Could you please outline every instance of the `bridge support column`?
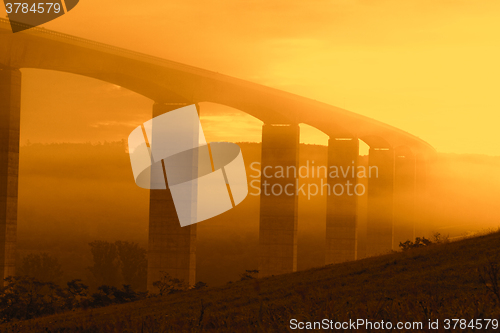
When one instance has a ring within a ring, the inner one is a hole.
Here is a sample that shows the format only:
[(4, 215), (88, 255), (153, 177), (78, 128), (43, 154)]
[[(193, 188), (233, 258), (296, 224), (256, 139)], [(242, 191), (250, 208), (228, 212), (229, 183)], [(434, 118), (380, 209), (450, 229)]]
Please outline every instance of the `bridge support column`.
[(428, 189), (427, 190), (429, 168), (431, 161), (425, 159), (424, 156), (417, 154), (415, 160), (416, 160), (415, 195), (415, 208), (414, 212), (415, 228), (415, 236), (421, 236), (428, 232), (428, 218), (429, 220), (428, 212), (433, 209), (433, 202), (429, 202)]
[(367, 244), (367, 255), (370, 256), (388, 253), (392, 249), (393, 241), (393, 222), (394, 168), (394, 150), (385, 148), (370, 148), (369, 153), (369, 170), (368, 191)]
[[(339, 169), (339, 178), (332, 178), (328, 177), (328, 190), (326, 214), (326, 253), (325, 258), (326, 264), (330, 264), (356, 260), (357, 250), (357, 203), (358, 197), (354, 192), (357, 181), (357, 161), (359, 153), (359, 142), (357, 138), (330, 138), (328, 148), (328, 172), (329, 174), (335, 166)], [(341, 167), (344, 171), (348, 170), (345, 178), (342, 172)], [(336, 195), (341, 193), (342, 188), (342, 195)], [(352, 171), (354, 167), (354, 175)]]
[[(170, 190), (167, 186), (167, 190), (150, 190), (149, 227), (148, 262), (147, 287), (148, 291), (155, 293), (159, 292), (153, 285), (154, 282), (160, 280), (162, 273), (167, 273), (173, 278), (183, 280), (186, 285), (191, 286), (195, 285), (196, 263), (196, 224), (188, 226), (181, 227), (179, 222)], [(153, 107), (153, 118), (160, 115), (187, 105), (180, 103), (155, 103)]]
[(399, 250), (399, 244), (408, 240), (414, 241), (415, 235), (415, 214), (416, 192), (416, 161), (414, 156), (411, 152), (396, 150), (395, 157), (394, 197), (394, 236), (392, 250)]
[(3, 279), (7, 277), (15, 274), (15, 249), (16, 243), (17, 221), (18, 189), (19, 157), (20, 117), (21, 83), (21, 72), (17, 69), (0, 69), (0, 281), (0, 286), (3, 286)]
[[(298, 199), (297, 194), (299, 146), (299, 126), (295, 124), (291, 125), (274, 125), (264, 124), (262, 131), (262, 145), (260, 215), (259, 256), (259, 276), (263, 277), (297, 271), (297, 251)], [(275, 172), (282, 167), (284, 177), (275, 177)]]

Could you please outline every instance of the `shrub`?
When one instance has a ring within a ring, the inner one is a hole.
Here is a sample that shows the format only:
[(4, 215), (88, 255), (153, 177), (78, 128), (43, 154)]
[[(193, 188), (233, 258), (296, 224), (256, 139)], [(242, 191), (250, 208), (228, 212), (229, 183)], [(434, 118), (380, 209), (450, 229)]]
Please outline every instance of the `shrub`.
[(205, 282), (199, 281), (194, 285), (193, 289), (202, 289), (207, 287), (208, 286)]
[(43, 315), (56, 313), (57, 311), (65, 308), (65, 293), (55, 284), (51, 282), (42, 282), (32, 277), (26, 276), (11, 276), (5, 279), (7, 286), (1, 289), (0, 298), (0, 318), (2, 322), (7, 322), (15, 319), (24, 320)]
[(420, 238), (421, 237), (417, 237), (415, 241), (415, 242), (408, 240), (404, 243), (400, 242), (399, 247), (403, 250), (401, 251), (406, 251), (410, 249), (417, 248), (425, 247), (430, 245), (434, 243), (430, 240), (429, 240), (424, 237)]
[(153, 286), (157, 288), (160, 296), (164, 295), (171, 294), (187, 289), (183, 281), (176, 278), (172, 278), (168, 273), (164, 272), (160, 272), (162, 275), (161, 279), (158, 281), (153, 282)]
[(257, 270), (247, 270), (242, 274), (240, 276), (240, 281), (243, 281), (253, 279), (257, 277), (257, 274), (260, 272)]

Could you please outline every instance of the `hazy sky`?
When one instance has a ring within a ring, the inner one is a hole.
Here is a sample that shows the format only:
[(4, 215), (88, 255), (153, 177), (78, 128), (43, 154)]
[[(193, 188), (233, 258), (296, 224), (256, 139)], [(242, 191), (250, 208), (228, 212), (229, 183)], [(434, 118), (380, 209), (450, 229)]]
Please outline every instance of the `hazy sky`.
[[(500, 2), (496, 0), (457, 1), (451, 0), (358, 0), (313, 0), (203, 1), (179, 0), (138, 2), (129, 0), (111, 1), (83, 0), (69, 13), (43, 26), (47, 28), (192, 65), (263, 84), (311, 98), (374, 118), (405, 130), (426, 140), (441, 152), (472, 153), (500, 155), (500, 103), (499, 92), (500, 64)], [(126, 139), (132, 129), (150, 118), (152, 101), (117, 86), (73, 75), (37, 70), (23, 70), (22, 142), (86, 141), (97, 142)], [(235, 110), (211, 104), (202, 104), (202, 122), (208, 140), (260, 141), (260, 121)], [(314, 129), (304, 128), (301, 142), (326, 144), (326, 137)]]

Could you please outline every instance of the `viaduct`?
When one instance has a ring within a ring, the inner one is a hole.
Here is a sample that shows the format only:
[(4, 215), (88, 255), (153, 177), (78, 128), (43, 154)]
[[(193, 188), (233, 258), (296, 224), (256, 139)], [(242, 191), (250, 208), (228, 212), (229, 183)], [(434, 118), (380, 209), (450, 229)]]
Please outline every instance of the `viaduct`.
[[(352, 166), (358, 155), (359, 139), (369, 145), (369, 165), (378, 166), (379, 177), (368, 179), (367, 255), (383, 254), (396, 247), (400, 240), (414, 239), (414, 219), (418, 206), (418, 194), (424, 186), (426, 177), (426, 161), (436, 152), (429, 144), (406, 132), (373, 119), (310, 99), (225, 75), (41, 28), (34, 28), (13, 34), (8, 20), (0, 18), (0, 275), (2, 279), (15, 273), (15, 255), (18, 189), (21, 77), (20, 68), (32, 68), (59, 71), (86, 76), (121, 86), (151, 99), (153, 117), (186, 105), (204, 102), (218, 103), (240, 110), (261, 120), (264, 124), (262, 130), (262, 155), (261, 166), (298, 166), (299, 136), (299, 124), (304, 123), (316, 128), (328, 135), (328, 166)], [(152, 289), (152, 282), (159, 280), (161, 270), (192, 285), (195, 281), (196, 245), (196, 225), (180, 228), (170, 192), (165, 190), (151, 190), (149, 214), (148, 289)], [(263, 277), (296, 271), (297, 263), (298, 196), (260, 196), (259, 275)], [(357, 260), (357, 197), (329, 195), (327, 199), (326, 234), (326, 264)], [(270, 178), (267, 184), (284, 183), (295, 183), (294, 179)], [(345, 183), (347, 179), (327, 178), (331, 187), (338, 182)], [(350, 177), (351, 184), (357, 179)]]

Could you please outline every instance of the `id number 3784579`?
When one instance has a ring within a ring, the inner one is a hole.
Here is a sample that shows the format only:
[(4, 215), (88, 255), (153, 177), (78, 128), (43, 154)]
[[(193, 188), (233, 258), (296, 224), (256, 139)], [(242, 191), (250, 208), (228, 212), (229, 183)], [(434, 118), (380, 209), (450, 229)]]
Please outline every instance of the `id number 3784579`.
[(13, 13), (40, 13), (38, 14), (47, 13), (60, 13), (62, 9), (60, 3), (35, 3), (31, 4), (25, 3), (13, 3), (7, 2), (5, 4), (6, 10), (8, 14)]

